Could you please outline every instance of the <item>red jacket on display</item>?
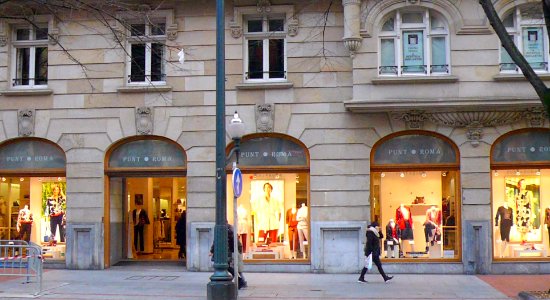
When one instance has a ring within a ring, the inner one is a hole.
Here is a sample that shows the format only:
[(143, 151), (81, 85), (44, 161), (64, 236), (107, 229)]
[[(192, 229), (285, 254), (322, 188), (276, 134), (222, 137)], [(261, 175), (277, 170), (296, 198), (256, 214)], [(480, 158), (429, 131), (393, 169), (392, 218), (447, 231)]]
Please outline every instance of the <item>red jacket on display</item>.
[[(401, 230), (407, 228), (406, 224), (409, 223), (409, 228), (413, 228), (413, 224), (412, 215), (409, 207), (403, 206), (401, 206), (397, 208), (396, 213), (396, 222)], [(408, 218), (405, 218), (405, 216), (401, 210), (402, 208), (406, 210), (407, 213), (408, 211)]]

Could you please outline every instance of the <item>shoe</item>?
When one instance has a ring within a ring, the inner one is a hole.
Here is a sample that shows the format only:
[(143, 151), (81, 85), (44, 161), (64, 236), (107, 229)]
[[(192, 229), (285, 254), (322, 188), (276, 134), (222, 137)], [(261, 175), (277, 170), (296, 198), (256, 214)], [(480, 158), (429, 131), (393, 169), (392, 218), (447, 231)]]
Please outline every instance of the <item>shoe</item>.
[(243, 289), (248, 287), (247, 284), (247, 282), (245, 281), (241, 283), (239, 283), (239, 285), (238, 289)]
[(384, 278), (384, 282), (388, 282), (389, 280), (393, 279), (393, 276), (387, 276)]
[(359, 278), (357, 281), (357, 282), (362, 283), (367, 283), (367, 281), (363, 278)]

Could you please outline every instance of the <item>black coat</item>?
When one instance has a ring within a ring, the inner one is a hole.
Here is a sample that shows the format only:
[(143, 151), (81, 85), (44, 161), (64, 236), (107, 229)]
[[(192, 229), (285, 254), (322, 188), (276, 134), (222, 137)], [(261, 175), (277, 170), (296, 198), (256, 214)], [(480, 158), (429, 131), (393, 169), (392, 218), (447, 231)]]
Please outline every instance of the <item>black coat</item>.
[(379, 232), (379, 237), (376, 236), (375, 233), (370, 230), (367, 229), (366, 234), (366, 239), (367, 239), (364, 251), (365, 251), (365, 256), (369, 256), (371, 253), (375, 256), (380, 256), (381, 250), (380, 244), (380, 240), (384, 238), (382, 232)]
[(186, 245), (186, 212), (184, 211), (177, 222), (175, 227), (176, 231), (176, 240), (178, 245)]

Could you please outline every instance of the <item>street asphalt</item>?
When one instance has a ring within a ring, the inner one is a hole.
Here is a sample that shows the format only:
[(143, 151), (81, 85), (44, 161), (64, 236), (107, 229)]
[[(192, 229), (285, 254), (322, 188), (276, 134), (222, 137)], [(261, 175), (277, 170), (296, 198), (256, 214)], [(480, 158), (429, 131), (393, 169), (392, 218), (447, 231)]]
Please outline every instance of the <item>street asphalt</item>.
[[(396, 274), (393, 280), (385, 283), (379, 274), (370, 274), (366, 276), (368, 283), (357, 283), (358, 274), (264, 273), (247, 273), (248, 288), (240, 290), (238, 299), (386, 299), (517, 299), (517, 293), (513, 296), (499, 288), (499, 278), (491, 275), (491, 284), (481, 276), (428, 274)], [(130, 265), (128, 266), (115, 266), (105, 270), (45, 270), (43, 276), (42, 291), (38, 292), (38, 285), (34, 283), (24, 283), (22, 278), (0, 277), (0, 299), (36, 298), (41, 299), (150, 299), (164, 300), (177, 299), (206, 299), (207, 284), (212, 273), (208, 272), (187, 272), (183, 266), (175, 265)], [(548, 284), (549, 275), (526, 275), (525, 280)]]

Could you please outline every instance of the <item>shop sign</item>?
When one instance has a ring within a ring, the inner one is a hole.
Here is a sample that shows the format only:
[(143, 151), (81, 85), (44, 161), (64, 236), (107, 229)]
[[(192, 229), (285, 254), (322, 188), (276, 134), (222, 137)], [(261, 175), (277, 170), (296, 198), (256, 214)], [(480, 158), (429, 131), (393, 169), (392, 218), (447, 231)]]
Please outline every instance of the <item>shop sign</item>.
[(182, 150), (176, 145), (167, 141), (147, 139), (148, 140), (139, 140), (126, 143), (116, 148), (111, 154), (109, 160), (109, 168), (167, 168), (184, 167), (186, 158)]
[(42, 169), (64, 169), (66, 164), (65, 154), (61, 149), (47, 142), (36, 140), (23, 140), (10, 143), (0, 148), (0, 170)]
[(523, 53), (525, 58), (528, 62), (530, 64), (536, 68), (540, 68), (542, 63), (544, 62), (544, 53), (543, 36), (543, 32), (541, 27), (528, 27), (523, 29), (523, 41), (524, 49)]
[(379, 165), (392, 164), (390, 165), (401, 164), (454, 164), (458, 164), (455, 149), (446, 141), (433, 136), (415, 134), (411, 135), (404, 135), (395, 137), (385, 141), (376, 148), (374, 155), (374, 164)]
[(404, 32), (404, 36), (403, 53), (404, 51), (403, 60), (403, 65), (407, 67), (407, 71), (412, 72), (423, 72), (424, 59), (423, 38), (423, 31), (412, 31), (410, 32)]
[(535, 131), (526, 131), (506, 136), (500, 140), (493, 146), (492, 153), (492, 158), (494, 162), (542, 162), (549, 163), (550, 159), (550, 131), (542, 130), (537, 130)]
[[(239, 159), (239, 166), (307, 166), (307, 156), (305, 151), (302, 146), (292, 141), (280, 138), (266, 137), (261, 137), (243, 141), (240, 146)], [(234, 156), (230, 158), (230, 166), (235, 159)]]

